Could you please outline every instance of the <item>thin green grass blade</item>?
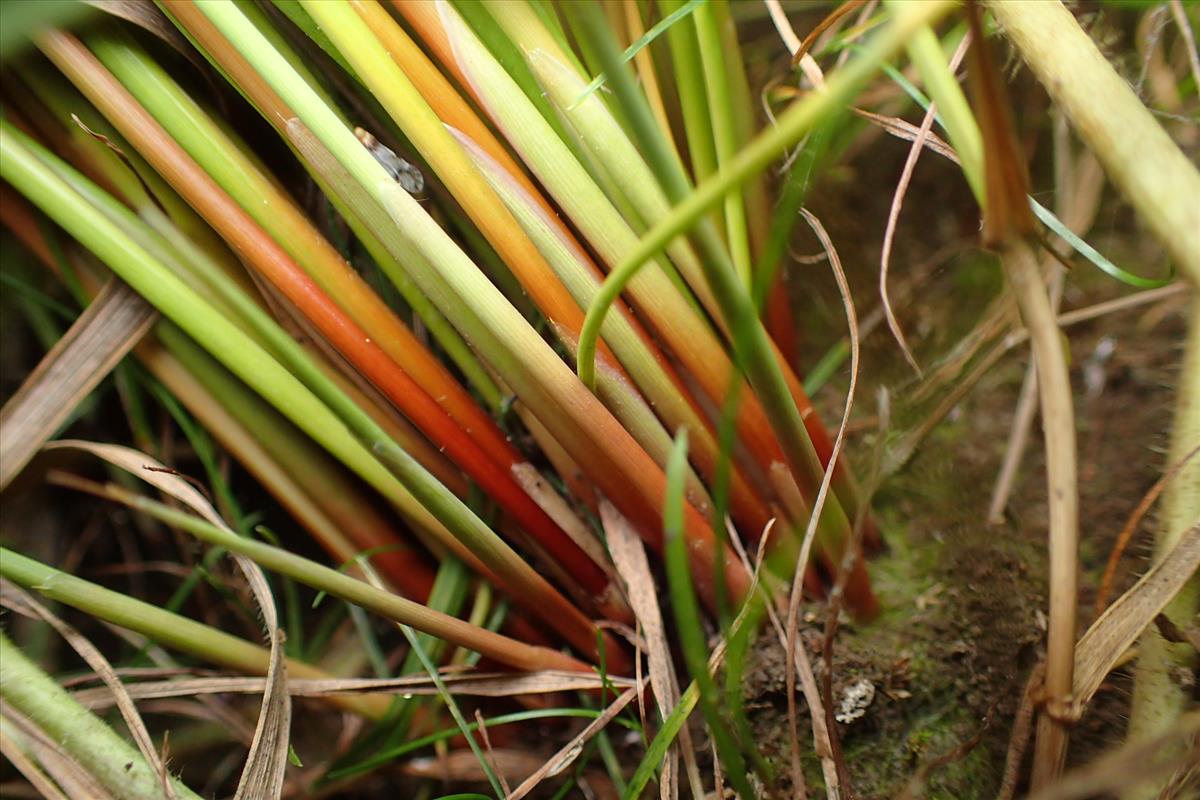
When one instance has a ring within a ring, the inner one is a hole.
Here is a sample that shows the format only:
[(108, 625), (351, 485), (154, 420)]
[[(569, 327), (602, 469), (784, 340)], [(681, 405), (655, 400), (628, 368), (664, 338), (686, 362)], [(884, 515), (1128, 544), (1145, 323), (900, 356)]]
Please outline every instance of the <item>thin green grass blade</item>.
[(1074, 250), (1106, 274), (1122, 283), (1141, 289), (1159, 288), (1172, 282), (1176, 276), (1175, 264), (1170, 264), (1166, 275), (1161, 278), (1144, 278), (1120, 268), (1071, 230), (1050, 210), (1030, 196), (1030, 205), (1036, 217)]
[[(910, 54), (925, 80), (929, 94), (937, 103), (938, 112), (935, 118), (944, 131), (958, 155), (963, 172), (977, 199), (981, 197), (983, 182), (982, 146), (978, 127), (965, 96), (954, 75), (949, 71), (944, 47), (955, 44), (962, 34), (957, 30), (951, 33), (946, 45), (940, 44), (931, 29), (927, 27), (917, 33), (908, 45)], [(1035, 216), (1072, 249), (1103, 272), (1121, 283), (1141, 289), (1158, 288), (1171, 282), (1175, 277), (1173, 265), (1163, 278), (1145, 278), (1129, 272), (1116, 265), (1072, 231), (1050, 210), (1030, 195), (1029, 200)], [(897, 70), (889, 69), (887, 75), (926, 111), (931, 101)]]
[[(332, 771), (326, 776), (328, 780), (338, 780), (355, 776), (390, 763), (407, 754), (462, 734), (462, 730), (455, 726), (404, 743), (386, 751), (381, 752), (357, 764)], [(598, 718), (602, 712), (585, 708), (559, 708), (557, 709), (538, 709), (495, 716), (484, 720), (486, 727), (490, 729), (506, 725), (545, 719), (575, 718), (592, 720)], [(465, 725), (466, 730), (473, 732), (478, 728), (478, 722), (470, 722)], [(625, 724), (618, 717), (617, 723)]]
[(475, 738), (455, 700), (446, 688), (437, 667), (426, 652), (416, 632), (409, 625), (399, 625), (412, 650), (435, 685), (441, 698), (478, 761), (497, 797), (501, 797), (505, 794), (499, 779)]
[[(627, 63), (635, 57), (643, 49), (685, 17), (691, 14), (702, 4), (709, 0), (688, 0), (649, 29), (623, 52), (621, 58), (621, 64)], [(608, 78), (607, 73), (602, 72), (590, 82), (570, 108), (572, 109), (605, 84)]]
[(622, 796), (623, 800), (641, 800), (649, 782), (653, 780), (660, 766), (664, 762), (668, 750), (694, 710), (699, 700), (699, 688), (694, 680), (682, 694), (678, 703), (664, 722), (656, 735), (642, 760), (638, 765)]
[(750, 784), (743, 754), (721, 712), (720, 696), (708, 668), (708, 649), (698, 601), (692, 583), (683, 532), (684, 472), (687, 462), (687, 433), (682, 430), (677, 437), (667, 469), (667, 493), (664, 514), (664, 549), (665, 567), (680, 644), (689, 671), (698, 688), (699, 701), (727, 777), (741, 798), (757, 797)]

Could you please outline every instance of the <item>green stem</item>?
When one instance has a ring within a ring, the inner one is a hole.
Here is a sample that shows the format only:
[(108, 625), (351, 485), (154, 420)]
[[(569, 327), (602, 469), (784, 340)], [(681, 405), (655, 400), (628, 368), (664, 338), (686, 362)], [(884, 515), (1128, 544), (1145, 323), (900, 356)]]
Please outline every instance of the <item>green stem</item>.
[[(0, 632), (0, 696), (45, 732), (53, 742), (115, 796), (132, 800), (160, 800), (163, 796), (162, 780), (140, 752), (118, 735), (105, 722), (82, 706), (52, 678), (31, 661), (8, 637)], [(191, 800), (201, 800), (199, 796), (172, 775), (169, 779), (176, 795)]]
[(757, 796), (750, 787), (741, 748), (732, 734), (721, 710), (720, 693), (708, 666), (709, 656), (704, 627), (688, 568), (685, 540), (682, 535), (683, 471), (687, 463), (687, 433), (683, 431), (677, 436), (667, 471), (666, 504), (663, 521), (665, 545), (665, 569), (681, 645), (688, 670), (697, 686), (700, 704), (728, 777), (740, 798), (753, 798)]
[[(667, 33), (694, 179), (697, 183), (706, 180), (716, 172), (716, 155), (709, 118), (707, 94), (704, 88), (702, 62), (695, 34), (695, 23), (691, 19), (683, 18), (669, 28)], [(665, 16), (678, 11), (682, 5), (682, 0), (658, 0)], [(719, 214), (714, 221), (722, 221)]]
[[(1189, 643), (1168, 643), (1155, 625), (1150, 625), (1140, 639), (1128, 736), (1132, 740), (1147, 741), (1171, 728), (1188, 706), (1190, 693), (1176, 675), (1196, 670), (1197, 654)], [(1200, 298), (1194, 297), (1190, 307), (1189, 332), (1177, 381), (1178, 391), (1168, 465), (1180, 464), (1200, 443)], [(1165, 489), (1154, 549), (1155, 560), (1163, 558), (1189, 528), (1200, 521), (1200, 458), (1192, 457)], [(1182, 629), (1194, 624), (1200, 611), (1200, 576), (1194, 576), (1164, 610), (1165, 616)], [(1147, 800), (1160, 796), (1163, 781), (1152, 781), (1141, 785), (1126, 796), (1130, 800)]]
[(246, 556), (264, 568), (286, 575), (317, 590), (339, 598), (403, 625), (407, 625), (456, 645), (469, 648), (517, 670), (562, 669), (573, 671), (588, 670), (586, 666), (572, 658), (549, 648), (531, 645), (494, 633), (372, 585), (277, 547), (238, 535), (190, 514), (111, 485), (95, 487), (105, 497), (118, 501), (192, 535), (208, 544)]
[[(0, 548), (0, 575), (19, 585), (97, 618), (140, 634), (161, 645), (237, 672), (265, 675), (269, 662), (269, 653), (265, 648), (169, 611), (60, 571), (10, 550)], [(390, 699), (381, 695), (337, 698), (332, 701), (347, 709), (371, 718), (381, 717), (390, 704)], [(308, 664), (289, 659), (287, 665), (289, 675), (299, 678), (329, 678), (328, 674)]]
[[(732, 100), (716, 13), (711, 3), (703, 3), (696, 9), (694, 16), (709, 108), (712, 112), (709, 119), (715, 145), (718, 169), (731, 160), (737, 150), (737, 134), (732, 115)], [(748, 229), (741, 187), (724, 195), (724, 213), (728, 245), (734, 266), (745, 285), (750, 287), (752, 279)]]

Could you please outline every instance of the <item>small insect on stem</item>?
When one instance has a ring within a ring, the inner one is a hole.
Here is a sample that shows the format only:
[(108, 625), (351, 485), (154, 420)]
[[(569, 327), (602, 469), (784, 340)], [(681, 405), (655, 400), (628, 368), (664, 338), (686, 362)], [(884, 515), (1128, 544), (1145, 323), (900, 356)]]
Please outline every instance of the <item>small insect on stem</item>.
[(360, 127), (356, 127), (354, 133), (358, 139), (377, 161), (402, 188), (412, 195), (418, 196), (423, 192), (425, 184), (422, 172), (415, 166), (399, 156), (389, 148), (377, 140), (372, 134)]

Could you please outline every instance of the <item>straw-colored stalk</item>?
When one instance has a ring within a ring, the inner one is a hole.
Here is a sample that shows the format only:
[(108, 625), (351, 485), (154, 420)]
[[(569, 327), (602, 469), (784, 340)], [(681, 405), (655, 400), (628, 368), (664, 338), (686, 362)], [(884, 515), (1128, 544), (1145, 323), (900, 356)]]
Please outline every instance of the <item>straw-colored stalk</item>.
[[(1194, 285), (1200, 289), (1200, 225), (1196, 224), (1196, 204), (1200, 194), (1200, 174), (1106, 59), (1069, 11), (1059, 2), (1023, 3), (1006, 0), (991, 0), (988, 5), (1005, 32), (1083, 141), (1095, 154), (1112, 180), (1136, 208), (1147, 226)], [(1145, 633), (1136, 674), (1129, 735), (1137, 739), (1150, 738), (1171, 726), (1185, 706), (1185, 692), (1168, 677), (1174, 666), (1195, 661), (1184, 645), (1169, 646), (1153, 628)], [(1181, 461), (1200, 441), (1200, 305), (1191, 304), (1190, 331), (1183, 358), (1169, 463)], [(1200, 464), (1194, 460), (1169, 484), (1164, 501), (1164, 511), (1155, 545), (1156, 558), (1164, 555), (1200, 514)], [(1167, 610), (1168, 616), (1183, 624), (1194, 618), (1200, 593), (1200, 579), (1193, 579)], [(1140, 786), (1129, 797), (1155, 797), (1160, 789), (1152, 783)]]

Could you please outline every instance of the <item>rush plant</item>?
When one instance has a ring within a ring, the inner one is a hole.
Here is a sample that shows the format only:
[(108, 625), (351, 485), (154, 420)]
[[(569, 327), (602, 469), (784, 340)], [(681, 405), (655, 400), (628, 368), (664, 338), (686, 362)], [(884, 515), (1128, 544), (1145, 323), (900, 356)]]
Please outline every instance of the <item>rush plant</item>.
[[(195, 0), (98, 6), (81, 25), (16, 0), (5, 5), (0, 217), (27, 254), (4, 272), (50, 352), (3, 407), (5, 503), (43, 486), (71, 500), (68, 527), (105, 508), (99, 534), (130, 533), (183, 577), (170, 586), (135, 580), (124, 594), (74, 573), (7, 523), (0, 561), (6, 607), (49, 623), (94, 666), (90, 651), (41, 601), (117, 627), (128, 642), (108, 684), (156, 664), (168, 681), (127, 683), (132, 699), (179, 696), (240, 716), (208, 694), (258, 692), (265, 696), (237, 796), (353, 792), (430, 746), (465, 780), (520, 798), (554, 774), (585, 782), (595, 754), (615, 791), (637, 798), (656, 780), (664, 798), (729, 786), (742, 798), (820, 779), (831, 797), (854, 796), (834, 711), (831, 645), (842, 620), (866, 627), (885, 608), (872, 585), (869, 556), (887, 549), (888, 532), (871, 506), (879, 469), (846, 439), (860, 366), (859, 318), (835, 243), (805, 206), (818, 175), (875, 134), (857, 115), (953, 158), (982, 210), (1040, 369), (1051, 499), (1048, 658), (1032, 776), (1038, 789), (1057, 781), (1066, 751), (1076, 652), (1075, 438), (1066, 357), (1032, 237), (1037, 218), (1110, 273), (1124, 275), (1031, 198), (996, 58), (979, 46), (998, 22), (1190, 280), (1197, 278), (1196, 230), (1183, 206), (1200, 195), (1200, 178), (1137, 100), (1120, 94), (1069, 17), (1005, 0), (972, 4), (971, 106), (948, 59), (966, 31), (961, 3), (939, 0), (797, 4), (831, 14), (801, 43), (782, 3), (717, 0)], [(67, 693), (43, 669), (59, 647), (15, 624), (0, 638), (5, 756), (46, 795), (186, 796), (202, 772), (129, 745), (109, 725), (93, 692)], [(740, 692), (755, 635), (782, 642), (791, 731), (802, 694), (813, 734), (777, 759), (759, 749)], [(801, 217), (820, 240), (850, 321), (846, 341), (818, 364), (802, 361), (796, 324), (820, 302), (789, 250)], [(1155, 164), (1134, 171), (1109, 118), (1090, 113), (1047, 55), (1040, 17), (1059, 28), (1094, 90), (1139, 125)], [(1187, 720), (1167, 708), (1179, 694), (1151, 674), (1189, 658), (1149, 632), (1144, 640), (1135, 706), (1138, 736), (1176, 732)], [(312, 766), (289, 754), (294, 692), (361, 718)], [(553, 717), (589, 719), (546, 764), (517, 773), (514, 727)], [(111, 371), (125, 425), (99, 430), (136, 448), (51, 441), (77, 422)], [(1185, 557), (1195, 494), (1174, 488), (1158, 558)], [(834, 429), (809, 397), (849, 356), (852, 370)], [(793, 57), (774, 60), (761, 106), (747, 31), (764, 32)], [(799, 631), (801, 612), (821, 605), (826, 621), (819, 669)], [(1174, 458), (1185, 459), (1196, 425), (1192, 390), (1182, 391)], [(700, 770), (688, 718), (698, 707), (713, 747), (711, 775)], [(175, 658), (255, 678), (173, 679)], [(129, 731), (145, 730), (132, 700), (116, 695)], [(1195, 614), (1194, 581), (1169, 609)], [(1197, 380), (1195, 318), (1185, 380)], [(618, 748), (610, 722), (632, 731), (631, 746)], [(190, 485), (185, 464), (202, 468), (205, 493)], [(270, 528), (242, 506), (270, 507)], [(921, 131), (895, 115), (927, 113)], [(128, 761), (128, 793), (112, 765)]]

